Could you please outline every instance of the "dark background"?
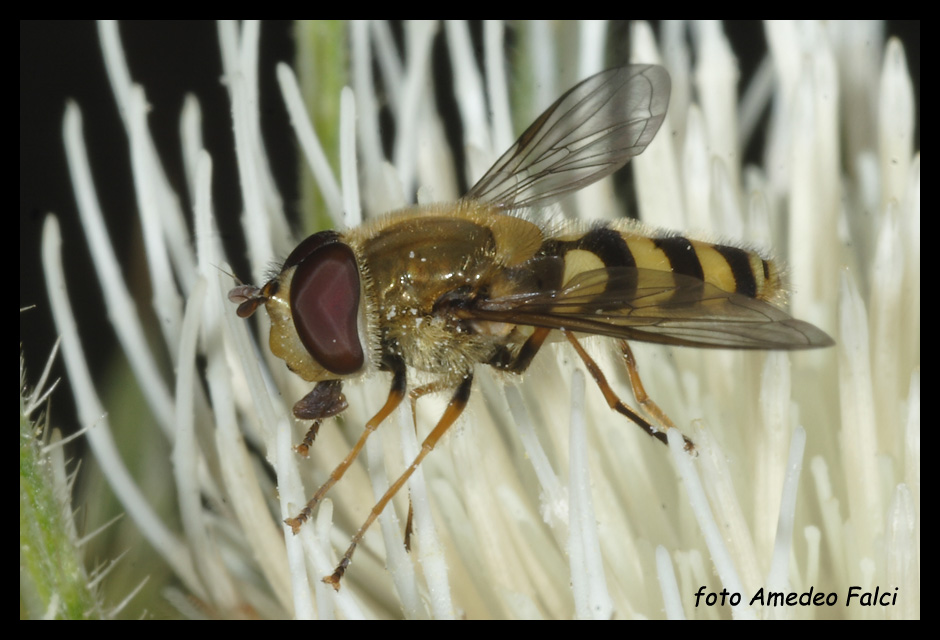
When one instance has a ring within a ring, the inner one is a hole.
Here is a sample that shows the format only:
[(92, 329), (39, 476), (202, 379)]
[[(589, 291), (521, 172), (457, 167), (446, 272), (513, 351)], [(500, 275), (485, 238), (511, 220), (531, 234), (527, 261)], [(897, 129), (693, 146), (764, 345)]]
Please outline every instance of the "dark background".
[[(65, 158), (62, 129), (66, 100), (74, 100), (81, 108), (84, 134), (98, 195), (118, 259), (126, 267), (125, 277), (142, 315), (150, 314), (150, 290), (140, 290), (147, 282), (126, 136), (103, 64), (96, 23), (89, 21), (45, 21), (20, 23), (20, 308), (35, 304), (35, 309), (20, 312), (21, 348), (28, 362), (28, 381), (36, 381), (56, 337), (46, 294), (40, 254), (42, 224), (47, 214), (55, 213), (62, 228), (64, 262), (70, 297), (84, 339), (96, 336), (99, 345), (84, 344), (92, 371), (100, 371), (112, 358), (116, 345), (79, 220)], [(204, 142), (213, 160), (213, 197), (221, 231), (232, 256), (243, 256), (244, 244), (237, 227), (241, 208), (229, 101), (223, 84), (216, 22), (123, 22), (119, 28), (132, 79), (143, 85), (151, 110), (148, 121), (166, 171), (186, 210), (192, 210), (183, 175), (178, 121), (186, 93), (193, 93), (201, 103)], [(296, 153), (289, 124), (274, 78), (274, 66), (281, 61), (291, 62), (294, 52), (291, 21), (265, 22), (262, 28), (261, 90), (265, 136), (278, 185), (289, 209), (296, 205)], [(60, 387), (53, 404), (53, 424), (68, 431), (74, 421), (71, 393)], [(55, 377), (64, 377), (64, 367), (58, 364)]]

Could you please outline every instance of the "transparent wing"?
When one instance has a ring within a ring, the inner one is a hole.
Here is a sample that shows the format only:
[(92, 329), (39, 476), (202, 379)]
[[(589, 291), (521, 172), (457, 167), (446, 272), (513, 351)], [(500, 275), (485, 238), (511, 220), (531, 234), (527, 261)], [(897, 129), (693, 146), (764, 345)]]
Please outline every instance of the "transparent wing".
[(663, 67), (652, 65), (631, 65), (601, 72), (581, 82), (563, 95), (539, 117), (468, 192), (464, 197), (493, 203), (507, 209), (546, 203), (603, 178), (621, 167), (632, 157), (642, 152), (654, 137), (666, 114), (671, 88), (669, 75)]
[(687, 346), (741, 349), (802, 349), (828, 346), (834, 344), (829, 336), (811, 324), (794, 319), (784, 311), (766, 302), (726, 291), (695, 278), (670, 272), (629, 267), (616, 267), (587, 271), (575, 276), (564, 288), (553, 291), (532, 291), (477, 301), (460, 315), (473, 319), (568, 330), (649, 342)]

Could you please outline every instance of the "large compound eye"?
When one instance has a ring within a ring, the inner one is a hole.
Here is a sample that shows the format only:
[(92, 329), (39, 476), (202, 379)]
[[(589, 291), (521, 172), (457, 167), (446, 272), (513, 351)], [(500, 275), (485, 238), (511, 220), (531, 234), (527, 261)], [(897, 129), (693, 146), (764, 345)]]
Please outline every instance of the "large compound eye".
[(286, 270), (291, 267), (301, 263), (312, 253), (316, 250), (328, 244), (335, 243), (339, 241), (339, 234), (335, 231), (329, 230), (315, 233), (309, 236), (296, 246), (289, 255), (281, 269)]
[(312, 250), (305, 246), (306, 255), (300, 257), (290, 285), (290, 303), (294, 325), (303, 344), (320, 365), (336, 375), (346, 375), (358, 371), (364, 364), (364, 353), (358, 337), (358, 312), (360, 296), (359, 274), (354, 253), (349, 247), (333, 238), (316, 238), (322, 234), (316, 234), (303, 242), (290, 256), (288, 263), (307, 242), (315, 245)]

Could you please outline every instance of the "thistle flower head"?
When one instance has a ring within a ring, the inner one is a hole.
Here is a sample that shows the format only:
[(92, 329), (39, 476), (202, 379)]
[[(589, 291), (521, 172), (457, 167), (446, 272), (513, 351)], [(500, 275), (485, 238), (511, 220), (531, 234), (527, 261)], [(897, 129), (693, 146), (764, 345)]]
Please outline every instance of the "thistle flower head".
[[(84, 147), (80, 104), (67, 108), (63, 130), (76, 197), (111, 319), (146, 407), (167, 448), (162, 481), (175, 487), (174, 518), (167, 517), (112, 438), (113, 425), (87, 366), (58, 257), (62, 240), (54, 216), (47, 219), (42, 254), (69, 379), (94, 456), (132, 524), (171, 570), (180, 591), (216, 616), (311, 617), (830, 617), (837, 609), (772, 607), (749, 602), (758, 592), (834, 592), (845, 605), (850, 585), (898, 590), (897, 602), (879, 609), (838, 608), (847, 617), (919, 617), (919, 156), (912, 140), (914, 106), (901, 43), (884, 39), (877, 23), (775, 23), (765, 25), (769, 51), (747, 86), (740, 88), (737, 62), (720, 23), (663, 23), (657, 35), (643, 22), (630, 26), (631, 61), (663, 63), (672, 74), (673, 96), (660, 136), (634, 164), (637, 212), (648, 225), (774, 247), (789, 266), (792, 314), (830, 330), (837, 348), (798, 355), (716, 352), (634, 345), (648, 392), (702, 451), (698, 459), (666, 451), (612, 412), (567, 346), (551, 346), (520, 383), (479, 373), (467, 417), (444, 439), (364, 540), (339, 592), (321, 583), (375, 500), (416, 454), (421, 438), (444, 411), (445, 393), (420, 399), (415, 431), (409, 411), (400, 409), (371, 437), (364, 454), (296, 537), (283, 526), (342, 458), (389, 393), (383, 373), (344, 388), (350, 405), (342, 420), (325, 423), (306, 460), (292, 450), (306, 428), (291, 417), (290, 405), (310, 389), (267, 352), (265, 318), (255, 327), (237, 318), (225, 295), (233, 285), (212, 202), (213, 161), (198, 139), (202, 115), (194, 100), (185, 105), (181, 126), (193, 211), (184, 211), (165, 176), (147, 125), (146, 88), (135, 84), (124, 64), (116, 24), (100, 25), (106, 61), (128, 135), (158, 338), (149, 340), (103, 226), (96, 192), (107, 184), (91, 172)], [(309, 121), (295, 70), (279, 64), (276, 73), (321, 210), (340, 228), (415, 200), (454, 200), (512, 141), (516, 131), (575, 81), (603, 68), (611, 31), (606, 23), (527, 23), (512, 26), (517, 41), (506, 63), (506, 24), (484, 23), (481, 72), (466, 23), (405, 23), (399, 48), (387, 23), (352, 22), (316, 32), (299, 29), (302, 57), (328, 36), (346, 39), (328, 48), (350, 57), (333, 64), (351, 88), (314, 95), (317, 104), (340, 105), (338, 122)], [(219, 24), (223, 76), (231, 102), (251, 282), (263, 284), (266, 269), (296, 243), (270, 172), (257, 104), (259, 23)], [(437, 37), (446, 44), (461, 135), (455, 151), (435, 98)], [(607, 182), (565, 203), (566, 211), (591, 218), (625, 215), (625, 204)], [(762, 162), (745, 166), (743, 150), (763, 113), (770, 113)], [(733, 606), (695, 607), (695, 592), (735, 592), (744, 598)], [(412, 552), (401, 545), (409, 498), (416, 514)], [(601, 341), (591, 347), (606, 372), (622, 367)], [(396, 136), (384, 142), (381, 122), (391, 120)], [(338, 173), (334, 149), (322, 139), (339, 139)], [(624, 396), (626, 378), (609, 373)]]

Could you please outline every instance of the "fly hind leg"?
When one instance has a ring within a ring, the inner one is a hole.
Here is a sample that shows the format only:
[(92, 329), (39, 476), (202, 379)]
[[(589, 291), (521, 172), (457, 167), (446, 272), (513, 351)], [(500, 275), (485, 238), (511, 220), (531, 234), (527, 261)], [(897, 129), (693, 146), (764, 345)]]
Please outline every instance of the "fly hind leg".
[(626, 340), (620, 340), (618, 344), (626, 366), (634, 396), (647, 414), (651, 416), (666, 428), (676, 428), (670, 419), (647, 394), (641, 380), (635, 358), (631, 348)]
[[(628, 371), (635, 396), (640, 404), (660, 425), (655, 426), (643, 418), (620, 400), (611, 387), (597, 363), (590, 357), (572, 333), (564, 330), (562, 332), (574, 348), (598, 386), (605, 398), (610, 408), (624, 415), (649, 435), (667, 444), (666, 429), (675, 428), (673, 423), (657, 405), (650, 399), (642, 385), (633, 355), (625, 341), (621, 341), (621, 348)], [(685, 442), (685, 449), (690, 453), (694, 451), (694, 443), (683, 435)]]
[(533, 332), (522, 346), (516, 355), (512, 356), (508, 349), (498, 351), (490, 361), (490, 365), (499, 370), (519, 374), (523, 373), (529, 366), (543, 345), (551, 330), (546, 328), (535, 328)]

